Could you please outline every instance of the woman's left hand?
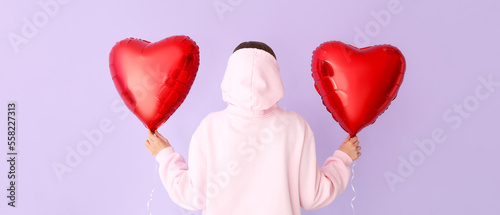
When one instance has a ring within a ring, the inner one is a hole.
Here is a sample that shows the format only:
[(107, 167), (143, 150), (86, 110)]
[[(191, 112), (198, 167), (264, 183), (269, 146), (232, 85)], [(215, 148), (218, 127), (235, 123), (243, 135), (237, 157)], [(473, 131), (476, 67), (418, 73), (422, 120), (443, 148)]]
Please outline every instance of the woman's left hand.
[(157, 154), (163, 149), (171, 146), (168, 140), (164, 137), (157, 131), (156, 130), (154, 135), (149, 129), (148, 131), (148, 137), (145, 143), (147, 149), (152, 155), (156, 157)]

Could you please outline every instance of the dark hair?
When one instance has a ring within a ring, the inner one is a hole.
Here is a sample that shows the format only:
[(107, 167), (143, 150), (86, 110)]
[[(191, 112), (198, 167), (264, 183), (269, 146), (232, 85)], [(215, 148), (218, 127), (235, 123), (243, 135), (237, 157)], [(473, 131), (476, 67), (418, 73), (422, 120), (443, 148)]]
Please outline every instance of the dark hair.
[(256, 41), (247, 41), (241, 43), (234, 49), (233, 53), (236, 51), (240, 49), (247, 48), (254, 48), (263, 50), (269, 53), (276, 59), (276, 56), (274, 52), (271, 47), (270, 47), (266, 44), (262, 42)]

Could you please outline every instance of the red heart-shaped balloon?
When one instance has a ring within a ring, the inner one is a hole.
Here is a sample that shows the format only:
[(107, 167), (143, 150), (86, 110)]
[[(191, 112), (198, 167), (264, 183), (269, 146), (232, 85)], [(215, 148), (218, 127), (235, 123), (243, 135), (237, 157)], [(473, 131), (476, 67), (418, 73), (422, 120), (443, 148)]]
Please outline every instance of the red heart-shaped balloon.
[(153, 132), (159, 127), (171, 116), (184, 100), (187, 95), (196, 76), (199, 64), (199, 49), (195, 42), (186, 36), (173, 36), (154, 43), (143, 40), (131, 38), (120, 41), (111, 50), (109, 59), (111, 74), (113, 80), (116, 88), (127, 107), (142, 121), (145, 126)]
[(378, 116), (382, 114), (396, 97), (400, 86), (403, 80), (406, 65), (404, 57), (400, 51), (395, 47), (390, 45), (380, 45), (362, 48), (361, 49), (336, 41), (322, 43), (313, 53), (312, 64), (312, 75), (314, 79), (316, 89), (321, 96), (323, 103), (334, 118), (345, 131), (349, 133), (351, 137), (356, 135), (359, 131), (370, 124), (374, 123)]

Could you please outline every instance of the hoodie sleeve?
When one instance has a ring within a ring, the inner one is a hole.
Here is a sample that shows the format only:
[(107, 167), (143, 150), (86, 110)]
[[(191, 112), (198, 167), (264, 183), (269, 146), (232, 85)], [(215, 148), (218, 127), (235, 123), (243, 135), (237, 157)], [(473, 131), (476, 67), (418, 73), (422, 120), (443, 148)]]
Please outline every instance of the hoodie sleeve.
[(195, 132), (191, 140), (189, 148), (189, 159), (188, 157), (189, 168), (182, 155), (174, 151), (173, 147), (168, 147), (160, 151), (155, 158), (159, 165), (159, 172), (161, 180), (170, 197), (175, 203), (184, 208), (190, 210), (200, 210), (205, 208), (206, 202), (205, 194), (206, 186), (206, 150), (201, 138), (199, 138), (203, 129), (202, 123)]
[(300, 205), (307, 210), (312, 210), (321, 208), (329, 204), (340, 194), (344, 191), (347, 186), (350, 175), (350, 169), (349, 167), (353, 160), (345, 153), (337, 149), (332, 156), (328, 157), (321, 168), (318, 168), (318, 164), (316, 156), (315, 141), (311, 131), (310, 136), (306, 141), (304, 145), (300, 162), (299, 177), (299, 185)]

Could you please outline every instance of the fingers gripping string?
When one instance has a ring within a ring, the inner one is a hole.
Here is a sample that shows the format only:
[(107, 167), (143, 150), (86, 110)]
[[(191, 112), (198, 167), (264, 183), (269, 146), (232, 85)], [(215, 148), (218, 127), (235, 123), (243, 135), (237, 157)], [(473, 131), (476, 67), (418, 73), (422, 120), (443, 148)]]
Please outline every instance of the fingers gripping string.
[(150, 194), (150, 198), (147, 203), (147, 207), (148, 213), (149, 215), (153, 215), (152, 214), (150, 210), (150, 203), (152, 202), (153, 198), (153, 193), (155, 189), (157, 179), (158, 175), (157, 177), (158, 169), (158, 164), (155, 159), (154, 162), (155, 160), (155, 168), (153, 176), (154, 178), (153, 189), (152, 189)]
[(356, 165), (356, 161), (354, 161), (352, 166), (351, 169), (352, 173), (351, 180), (351, 187), (354, 193), (354, 195), (352, 199), (351, 200), (350, 204), (354, 215), (355, 215), (354, 203), (353, 205), (353, 203), (356, 197), (356, 193), (353, 183), (354, 175), (355, 177), (354, 166)]

